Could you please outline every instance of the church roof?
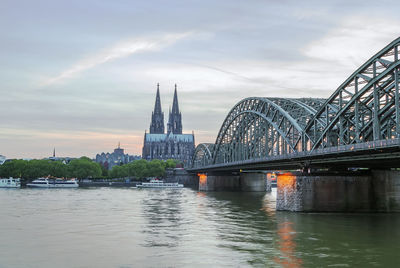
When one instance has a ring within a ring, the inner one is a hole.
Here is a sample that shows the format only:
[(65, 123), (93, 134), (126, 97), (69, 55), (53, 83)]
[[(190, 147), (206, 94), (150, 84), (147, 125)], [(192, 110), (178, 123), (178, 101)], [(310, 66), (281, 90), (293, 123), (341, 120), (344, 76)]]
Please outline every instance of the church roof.
[(194, 136), (191, 134), (175, 134), (171, 133), (167, 134), (152, 134), (146, 133), (145, 136), (145, 141), (148, 142), (160, 142), (164, 141), (173, 140), (181, 142), (194, 142)]

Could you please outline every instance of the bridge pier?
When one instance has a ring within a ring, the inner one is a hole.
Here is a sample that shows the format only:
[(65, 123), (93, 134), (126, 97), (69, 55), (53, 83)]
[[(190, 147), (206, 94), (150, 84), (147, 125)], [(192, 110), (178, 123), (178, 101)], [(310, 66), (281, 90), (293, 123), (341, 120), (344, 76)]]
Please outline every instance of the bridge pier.
[(400, 171), (382, 170), (372, 170), (372, 183), (371, 187), (373, 188), (374, 198), (375, 204), (374, 202), (375, 210), (385, 212), (400, 212)]
[(277, 192), (277, 210), (316, 212), (320, 211), (333, 212), (400, 212), (400, 171), (382, 170), (361, 174), (357, 173), (337, 174), (319, 174), (287, 173), (278, 175)]
[(254, 192), (271, 191), (271, 177), (269, 177), (269, 184), (268, 181), (268, 173), (266, 172), (260, 171), (254, 172), (256, 171), (245, 171), (240, 173), (240, 187), (241, 191), (248, 192)]
[(240, 184), (239, 175), (214, 175), (202, 173), (203, 174), (198, 174), (199, 180), (199, 191), (239, 191), (240, 189)]
[(262, 192), (271, 190), (271, 177), (268, 178), (268, 173), (260, 171), (254, 172), (246, 171), (239, 174), (210, 174), (202, 173), (198, 174), (199, 180), (199, 191), (234, 191), (253, 192), (260, 191)]

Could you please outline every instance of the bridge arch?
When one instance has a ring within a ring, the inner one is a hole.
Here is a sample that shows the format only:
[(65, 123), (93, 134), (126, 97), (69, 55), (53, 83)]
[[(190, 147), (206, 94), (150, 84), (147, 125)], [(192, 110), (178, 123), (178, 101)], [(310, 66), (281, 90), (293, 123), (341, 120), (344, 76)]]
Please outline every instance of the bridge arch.
[(325, 101), (321, 99), (301, 99), (267, 98), (253, 97), (242, 100), (233, 107), (224, 121), (217, 137), (215, 144), (213, 155), (212, 164), (231, 162), (289, 153), (301, 150), (302, 143), (299, 143), (303, 134), (303, 130), (309, 120), (323, 103)]
[(212, 155), (214, 147), (214, 144), (210, 143), (203, 143), (198, 145), (195, 149), (195, 151), (193, 157), (192, 167), (195, 168), (210, 165), (212, 161)]
[(397, 38), (372, 57), (343, 82), (328, 99), (309, 122), (305, 129), (305, 133), (306, 143), (310, 146), (305, 149), (311, 151), (315, 149), (333, 146), (366, 142), (376, 140), (397, 138), (400, 137), (399, 70), (400, 63), (399, 58), (399, 52), (400, 38)]
[(308, 152), (333, 146), (346, 145), (386, 139), (400, 138), (400, 67), (399, 54), (400, 38), (397, 38), (372, 57), (343, 82), (328, 99), (306, 98), (299, 99), (283, 98), (270, 98), (254, 97), (243, 99), (232, 108), (225, 119), (219, 131), (215, 144), (199, 145), (193, 158), (193, 165), (210, 165), (235, 162), (251, 159), (265, 159), (271, 156), (288, 154), (303, 151)]

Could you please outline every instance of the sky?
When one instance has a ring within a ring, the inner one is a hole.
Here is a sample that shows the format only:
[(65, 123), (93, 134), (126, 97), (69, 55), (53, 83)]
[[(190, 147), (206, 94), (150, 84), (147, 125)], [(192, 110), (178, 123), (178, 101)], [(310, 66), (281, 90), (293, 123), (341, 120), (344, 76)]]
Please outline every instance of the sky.
[(112, 152), (119, 142), (127, 154), (141, 154), (144, 132), (149, 129), (156, 91), (156, 84), (160, 83), (161, 102), (167, 125), (168, 109), (172, 105), (174, 84), (177, 84), (184, 133), (195, 132), (195, 143), (214, 142), (224, 118), (235, 104), (245, 97), (329, 97), (337, 87), (361, 65), (382, 48), (400, 35), (400, 1), (347, 1), (231, 0), (115, 0), (111, 1), (101, 0), (36, 1), (0, 0), (0, 154), (10, 158), (41, 158), (51, 156), (55, 147), (57, 156), (74, 157), (87, 156), (93, 158), (97, 153)]

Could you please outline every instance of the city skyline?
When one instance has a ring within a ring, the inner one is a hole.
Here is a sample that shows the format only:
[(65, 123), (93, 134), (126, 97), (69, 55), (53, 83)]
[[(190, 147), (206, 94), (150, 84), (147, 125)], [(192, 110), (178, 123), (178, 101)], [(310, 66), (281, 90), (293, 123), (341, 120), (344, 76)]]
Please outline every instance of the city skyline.
[(0, 71), (0, 154), (10, 158), (39, 158), (51, 156), (54, 146), (59, 156), (78, 157), (84, 155), (93, 158), (97, 153), (113, 150), (118, 141), (130, 155), (141, 154), (144, 129), (148, 131), (158, 82), (160, 86), (162, 110), (166, 112), (171, 104), (175, 84), (177, 84), (184, 132), (190, 133), (194, 130), (196, 143), (214, 142), (222, 122), (232, 107), (243, 98), (254, 96), (285, 97), (327, 97), (357, 68), (386, 44), (400, 36), (400, 20), (396, 13), (400, 5), (395, 1), (382, 1), (380, 5), (372, 1), (330, 1), (326, 3), (311, 1), (300, 3), (293, 1), (239, 1), (233, 6), (230, 1), (169, 1), (167, 6), (164, 1), (115, 1), (111, 3), (99, 1), (34, 1), (4, 1), (0, 18), (0, 40), (2, 44)]

